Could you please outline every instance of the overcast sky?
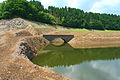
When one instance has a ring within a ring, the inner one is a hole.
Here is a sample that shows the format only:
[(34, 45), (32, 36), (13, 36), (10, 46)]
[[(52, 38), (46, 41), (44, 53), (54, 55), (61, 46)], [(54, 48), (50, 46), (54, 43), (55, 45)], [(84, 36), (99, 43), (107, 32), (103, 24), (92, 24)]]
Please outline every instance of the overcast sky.
[[(41, 2), (45, 7), (46, 8), (49, 6), (53, 6), (60, 7), (69, 6), (70, 7), (82, 9), (82, 10), (90, 12), (103, 13), (118, 14), (120, 15), (120, 0), (40, 0)], [(0, 0), (1, 2), (4, 0)]]

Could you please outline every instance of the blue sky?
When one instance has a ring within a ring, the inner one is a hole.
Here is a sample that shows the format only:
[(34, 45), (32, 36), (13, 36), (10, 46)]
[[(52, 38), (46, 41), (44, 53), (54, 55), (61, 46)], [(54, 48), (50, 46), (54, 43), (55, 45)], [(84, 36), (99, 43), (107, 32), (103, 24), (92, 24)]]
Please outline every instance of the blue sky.
[(45, 7), (48, 8), (46, 7), (51, 6), (62, 7), (67, 6), (75, 8), (77, 8), (81, 9), (85, 11), (99, 13), (106, 13), (115, 14), (119, 14), (120, 16), (120, 0), (40, 0)]
[[(46, 8), (49, 6), (54, 6), (59, 7), (70, 6), (68, 7), (78, 8), (88, 12), (103, 13), (118, 14), (120, 15), (120, 0), (40, 0), (41, 2), (45, 7)], [(3, 0), (0, 0), (1, 3)]]

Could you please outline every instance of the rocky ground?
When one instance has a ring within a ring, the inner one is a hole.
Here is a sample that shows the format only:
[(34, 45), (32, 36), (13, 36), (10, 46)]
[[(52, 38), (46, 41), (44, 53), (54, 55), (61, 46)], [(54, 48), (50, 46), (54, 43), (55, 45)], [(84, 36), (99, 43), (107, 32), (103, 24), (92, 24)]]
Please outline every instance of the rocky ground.
[(28, 24), (26, 23), (28, 22), (20, 18), (13, 18), (15, 19), (2, 20), (0, 20), (0, 30), (7, 30), (20, 29), (24, 29)]
[[(44, 46), (50, 43), (49, 42), (41, 36), (44, 34), (50, 34), (67, 35), (74, 35), (74, 37), (69, 43), (72, 47), (77, 48), (85, 48), (104, 47), (115, 47), (120, 46), (120, 32), (115, 32), (111, 33), (103, 32), (102, 33), (98, 32), (82, 32), (84, 33), (73, 32), (59, 31), (52, 28), (35, 28), (31, 25), (28, 24), (27, 21), (20, 18), (14, 18), (16, 19), (6, 20), (0, 20), (0, 80), (68, 80), (68, 78), (66, 78), (52, 71), (34, 64), (30, 61), (36, 54), (37, 56), (37, 51)], [(61, 41), (62, 42), (61, 38), (59, 41), (57, 40), (54, 41), (57, 42)]]
[[(20, 21), (23, 19), (16, 18), (18, 19), (14, 19), (10, 20), (7, 22), (3, 20), (1, 21), (2, 25), (3, 26), (5, 27), (0, 29), (2, 30), (0, 33), (0, 80), (68, 80), (68, 79), (52, 71), (34, 64), (29, 60), (31, 59), (37, 54), (37, 50), (41, 48), (49, 43), (47, 40), (42, 37), (42, 34), (50, 32), (53, 32), (53, 30), (48, 29), (36, 29), (31, 26), (32, 25), (27, 25), (23, 22), (25, 21)], [(2, 21), (6, 24), (3, 25)], [(9, 26), (7, 25), (15, 25), (13, 26)], [(19, 26), (21, 25), (22, 27)], [(8, 31), (7, 29), (8, 27)], [(21, 24), (18, 24), (19, 23)], [(20, 29), (17, 29), (18, 28)]]

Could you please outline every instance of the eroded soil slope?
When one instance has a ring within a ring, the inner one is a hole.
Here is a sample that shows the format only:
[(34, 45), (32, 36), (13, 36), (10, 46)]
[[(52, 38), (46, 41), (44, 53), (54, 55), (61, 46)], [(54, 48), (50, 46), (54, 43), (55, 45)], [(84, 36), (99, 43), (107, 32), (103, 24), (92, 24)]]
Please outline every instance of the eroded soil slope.
[(77, 48), (89, 48), (104, 47), (119, 47), (120, 45), (120, 32), (80, 32), (82, 33), (78, 32), (70, 32), (60, 31), (62, 32), (57, 32), (52, 34), (61, 35), (74, 35), (74, 37), (69, 43), (72, 47)]
[(0, 80), (68, 80), (68, 79), (52, 71), (42, 67), (36, 65), (31, 62), (30, 59), (32, 59), (36, 54), (37, 56), (37, 51), (44, 46), (45, 46), (50, 43), (46, 39), (41, 36), (44, 34), (48, 34), (69, 35), (74, 35), (74, 37), (69, 43), (72, 47), (77, 48), (82, 48), (107, 47), (115, 47), (120, 46), (120, 32), (109, 33), (105, 32), (101, 33), (102, 32), (84, 32), (80, 33), (76, 32), (67, 32), (62, 30), (62, 31), (49, 28), (35, 28), (31, 25), (29, 25), (22, 19), (17, 18), (17, 19), (10, 20), (6, 21), (7, 20), (1, 20), (0, 23)]
[[(42, 67), (36, 65), (32, 63), (29, 59), (36, 55), (37, 51), (37, 50), (41, 48), (49, 43), (47, 40), (42, 37), (42, 33), (53, 32), (53, 30), (45, 30), (45, 32), (38, 30), (39, 31), (38, 33), (36, 29), (32, 29), (29, 25), (29, 28), (18, 30), (4, 31), (0, 33), (0, 80), (66, 80), (68, 79), (52, 71)], [(35, 34), (32, 34), (33, 33)]]

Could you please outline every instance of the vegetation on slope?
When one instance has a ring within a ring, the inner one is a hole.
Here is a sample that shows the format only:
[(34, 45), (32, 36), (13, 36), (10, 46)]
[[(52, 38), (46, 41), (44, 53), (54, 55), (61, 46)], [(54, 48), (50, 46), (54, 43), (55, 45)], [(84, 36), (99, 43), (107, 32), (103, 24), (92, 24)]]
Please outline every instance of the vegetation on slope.
[(84, 11), (79, 9), (67, 7), (62, 8), (52, 7), (54, 6), (49, 6), (48, 9), (45, 9), (41, 2), (33, 0), (34, 1), (20, 0), (7, 0), (0, 4), (0, 19), (7, 19), (12, 18), (19, 17), (30, 20), (37, 21), (50, 24), (55, 24), (67, 27), (68, 28), (82, 28), (89, 29), (106, 30), (120, 30), (120, 16), (111, 14), (104, 14), (88, 12), (84, 12)]

